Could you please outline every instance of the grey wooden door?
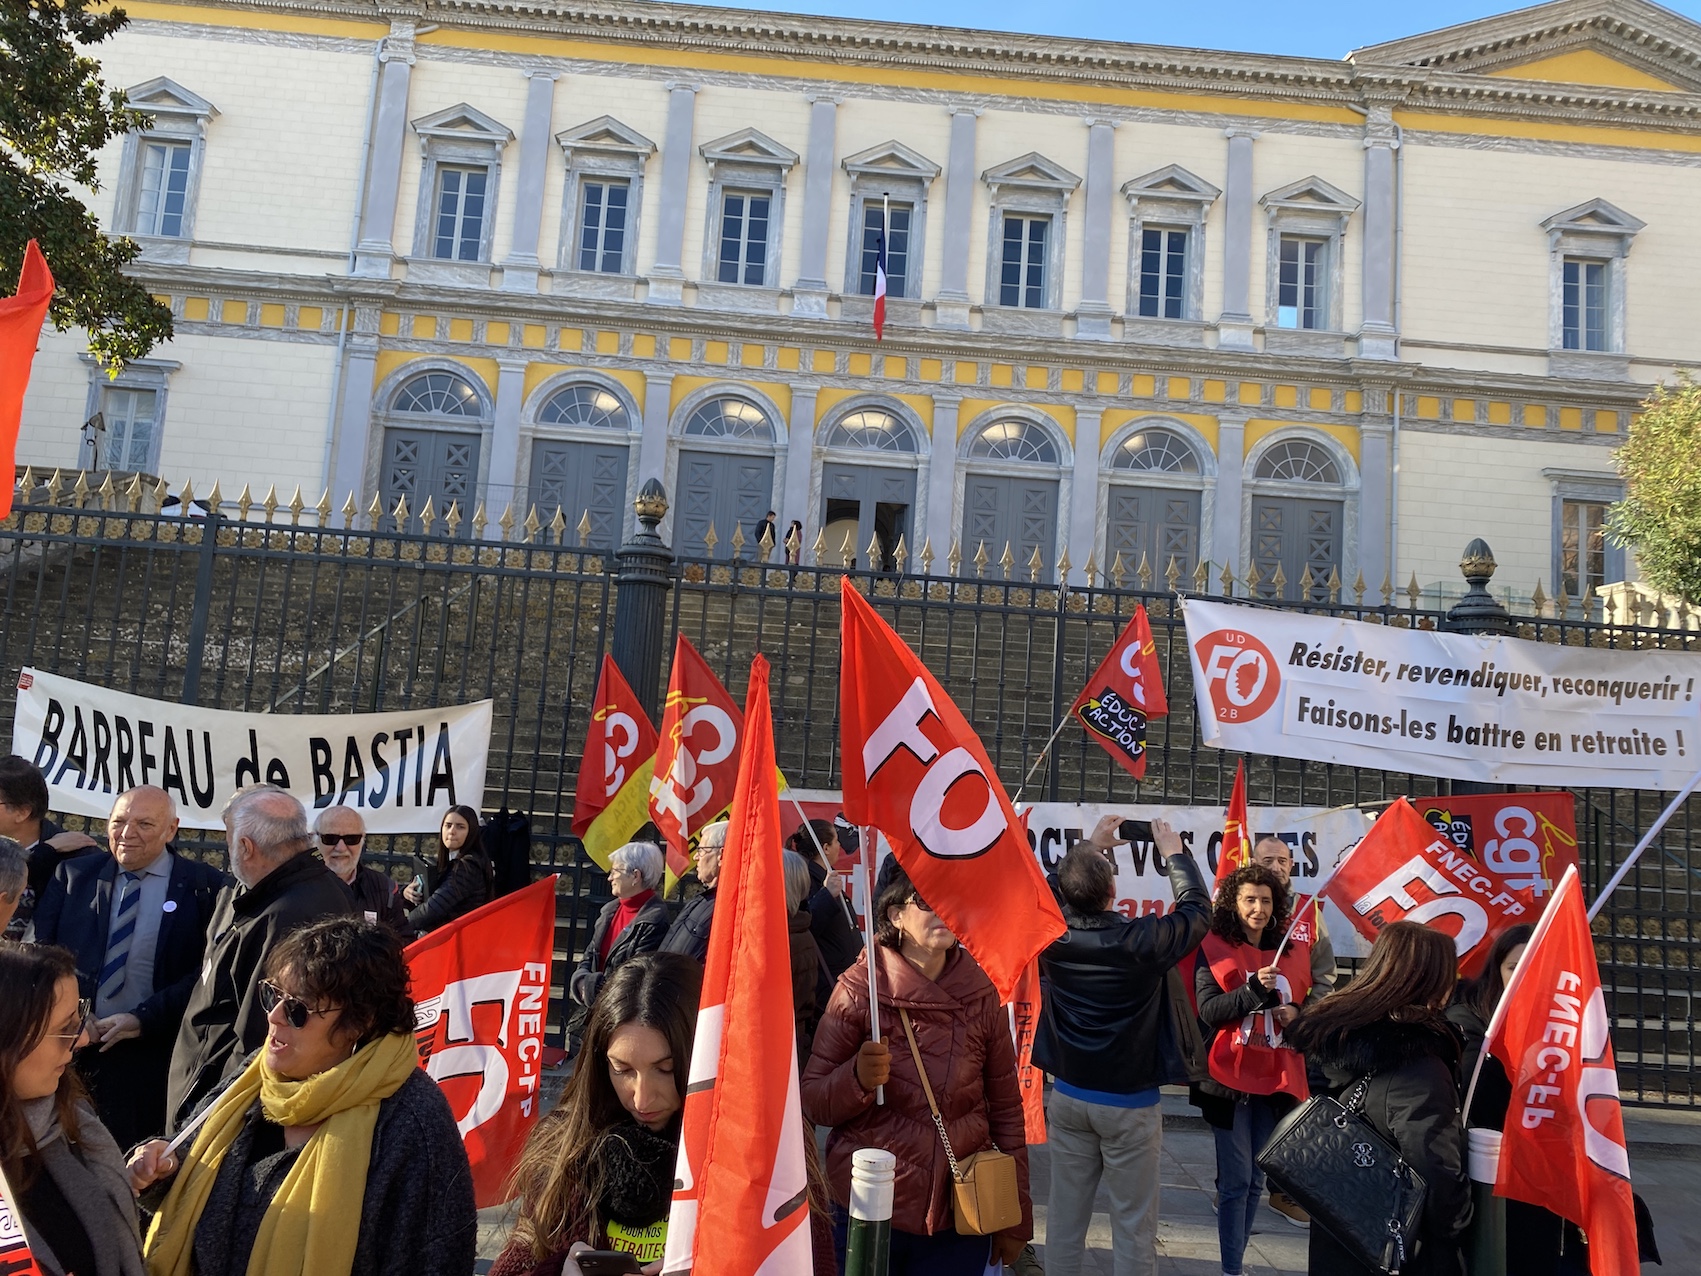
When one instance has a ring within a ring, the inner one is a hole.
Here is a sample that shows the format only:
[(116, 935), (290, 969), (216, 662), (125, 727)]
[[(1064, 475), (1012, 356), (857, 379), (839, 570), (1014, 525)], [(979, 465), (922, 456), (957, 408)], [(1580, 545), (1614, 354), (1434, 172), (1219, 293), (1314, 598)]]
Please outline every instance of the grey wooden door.
[[(970, 473), (965, 480), (963, 533), (961, 551), (966, 565), (972, 562), (979, 546), (984, 542), (991, 565), (999, 562), (1008, 543), (1017, 563), (1011, 577), (1025, 580), (1028, 576), (1028, 564), (1036, 547), (1044, 564), (1041, 580), (1053, 580), (1057, 539), (1058, 482), (1054, 479), (1035, 479)], [(988, 576), (998, 575), (997, 567), (989, 565)]]
[[(1341, 563), (1343, 504), (1337, 501), (1255, 496), (1252, 502), (1252, 559), (1260, 574), (1259, 596), (1299, 600), (1301, 577), (1308, 566), (1314, 581), (1307, 597), (1314, 602), (1328, 601), (1328, 577)], [(1271, 580), (1279, 563), (1285, 576), (1285, 584), (1279, 592)]]
[(626, 505), (628, 446), (616, 443), (540, 439), (534, 442), (531, 460), (529, 501), (544, 522), (550, 522), (559, 507), (568, 526), (567, 543), (577, 544), (576, 528), (588, 513), (591, 529), (585, 545), (601, 550), (614, 550), (620, 543)]
[(459, 507), (461, 535), (467, 534), (476, 505), (481, 436), (471, 433), (392, 427), (385, 430), (382, 488), (384, 510), (393, 512), (399, 499), (405, 495), (409, 514), (407, 530), (418, 530), (417, 517), (429, 496), (439, 521), (457, 503)]
[[(839, 565), (844, 537), (848, 532), (852, 538), (855, 565), (884, 570), (896, 570), (894, 553), (901, 535), (905, 540), (907, 553), (913, 558), (918, 548), (910, 542), (913, 535), (912, 513), (915, 497), (916, 471), (835, 462), (823, 465), (822, 483), (823, 505), (820, 525), (824, 532), (827, 564)], [(873, 537), (878, 537), (882, 562), (868, 564), (866, 551)]]
[(1162, 588), (1172, 559), (1183, 577), (1190, 577), (1197, 563), (1200, 514), (1200, 492), (1183, 490), (1175, 491), (1136, 485), (1114, 485), (1109, 488), (1105, 566), (1107, 572), (1119, 553), (1131, 580), (1144, 557), (1151, 569), (1153, 582)]
[(712, 556), (729, 559), (734, 529), (742, 526), (746, 543), (744, 558), (754, 560), (758, 553), (755, 542), (760, 533), (758, 525), (773, 506), (773, 457), (749, 456), (682, 449), (679, 459), (679, 500), (674, 542), (678, 553), (687, 557), (707, 557), (706, 538), (712, 524), (717, 539)]

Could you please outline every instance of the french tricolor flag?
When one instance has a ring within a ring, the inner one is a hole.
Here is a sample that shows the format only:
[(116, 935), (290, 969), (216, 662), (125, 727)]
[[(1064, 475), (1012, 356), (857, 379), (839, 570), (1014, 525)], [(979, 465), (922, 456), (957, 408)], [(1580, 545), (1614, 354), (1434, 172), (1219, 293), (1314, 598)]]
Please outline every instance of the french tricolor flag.
[(873, 317), (873, 324), (877, 339), (882, 340), (886, 314), (886, 300), (888, 287), (887, 276), (887, 241), (885, 229), (885, 217), (883, 216), (880, 230), (877, 236)]

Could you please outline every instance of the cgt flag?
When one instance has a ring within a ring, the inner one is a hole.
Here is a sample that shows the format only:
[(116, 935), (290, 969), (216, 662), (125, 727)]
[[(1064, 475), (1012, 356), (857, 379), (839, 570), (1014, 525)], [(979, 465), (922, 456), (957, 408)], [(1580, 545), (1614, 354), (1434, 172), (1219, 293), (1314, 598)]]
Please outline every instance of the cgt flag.
[(611, 656), (605, 654), (587, 734), (577, 783), (571, 832), (583, 840), (587, 852), (600, 868), (609, 868), (609, 854), (627, 841), (649, 818), (648, 799), (658, 741), (657, 731)]
[(1547, 1207), (1580, 1227), (1587, 1234), (1589, 1269), (1598, 1276), (1634, 1276), (1640, 1269), (1630, 1171), (1608, 1015), (1577, 869), (1571, 866), (1565, 873), (1514, 974), (1485, 1046), (1502, 1063), (1513, 1086), (1501, 1145), (1496, 1195)]
[(471, 1165), (478, 1207), (485, 1208), (504, 1203), (507, 1177), (539, 1115), (540, 1066), (554, 946), (556, 875), (507, 895), (412, 943), (406, 951), (416, 1009), (416, 1030), (422, 1066), (442, 1088), (455, 1114)]
[(41, 1272), (23, 1232), (21, 1218), (14, 1204), (14, 1197), (2, 1174), (0, 1174), (0, 1276), (41, 1276)]
[(1213, 886), (1213, 895), (1230, 873), (1251, 861), (1252, 843), (1247, 805), (1244, 760), (1237, 762), (1236, 775), (1225, 817), (1224, 833), (1218, 856), (1217, 868)]
[[(55, 290), (55, 281), (34, 238), (27, 243), (16, 295), (0, 299), (0, 468), (8, 472), (13, 468), (24, 396), (43, 325)], [(13, 484), (0, 484), (0, 519), (10, 515), (13, 496)]]
[(1134, 615), (1071, 706), (1071, 712), (1091, 737), (1137, 780), (1145, 777), (1147, 761), (1147, 726), (1150, 719), (1168, 716), (1168, 706), (1149, 622), (1143, 605), (1137, 605)]
[(677, 639), (650, 786), (649, 813), (665, 839), (668, 871), (675, 877), (687, 871), (689, 841), (703, 826), (715, 820), (730, 804), (739, 769), (739, 739), (744, 719), (733, 698), (682, 632)]
[(711, 1276), (809, 1276), (813, 1269), (804, 1140), (793, 1009), (788, 982), (768, 977), (783, 966), (789, 943), (780, 850), (781, 837), (766, 658), (755, 656), (750, 676), (745, 734), (722, 863), (689, 1072), (663, 1272)]
[(1013, 1002), (1020, 978), (1041, 951), (1066, 929), (1061, 913), (1040, 872), (1021, 825), (981, 743), (966, 719), (918, 658), (845, 579), (842, 583), (841, 723), (844, 812), (853, 823), (879, 828), (917, 888), (993, 982), (1003, 1004)]

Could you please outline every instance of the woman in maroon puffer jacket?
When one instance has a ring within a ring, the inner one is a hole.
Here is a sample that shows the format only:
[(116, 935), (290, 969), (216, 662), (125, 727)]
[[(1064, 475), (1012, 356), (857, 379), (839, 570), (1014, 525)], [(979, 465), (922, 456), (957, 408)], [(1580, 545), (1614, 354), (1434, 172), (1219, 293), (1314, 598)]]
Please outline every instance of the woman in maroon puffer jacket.
[[(989, 979), (918, 896), (907, 875), (895, 872), (875, 903), (881, 1044), (871, 1043), (866, 954), (841, 976), (819, 1025), (801, 1085), (806, 1118), (832, 1128), (827, 1147), (828, 1177), (834, 1199), (835, 1240), (842, 1262), (852, 1154), (859, 1148), (879, 1147), (897, 1158), (889, 1276), (983, 1276), (991, 1247), (1006, 1262), (1013, 1260), (1033, 1233), (1022, 1107), (1008, 1020)], [(989, 1238), (955, 1233), (949, 1164), (904, 1034), (899, 1009), (906, 1011), (957, 1159), (995, 1146), (1017, 1158), (1022, 1209), (1022, 1225)], [(885, 1105), (876, 1105), (874, 1089), (884, 1084)]]

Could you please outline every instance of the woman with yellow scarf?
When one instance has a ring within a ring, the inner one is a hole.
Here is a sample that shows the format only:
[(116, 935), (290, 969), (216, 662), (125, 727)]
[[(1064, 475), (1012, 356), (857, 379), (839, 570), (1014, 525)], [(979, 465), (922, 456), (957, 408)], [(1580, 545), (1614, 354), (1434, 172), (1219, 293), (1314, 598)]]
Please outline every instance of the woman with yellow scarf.
[[(419, 1067), (407, 971), (400, 941), (387, 927), (339, 916), (304, 928), (283, 941), (269, 959), (260, 999), (268, 1008), (268, 1040), (232, 1085), (214, 1100), (148, 1232), (145, 1251), (148, 1276), (464, 1276), (472, 1270), (476, 1246), (476, 1212), (469, 1165), (450, 1107), (435, 1082)], [(157, 1142), (140, 1151), (131, 1171), (142, 1179), (164, 1145)]]

